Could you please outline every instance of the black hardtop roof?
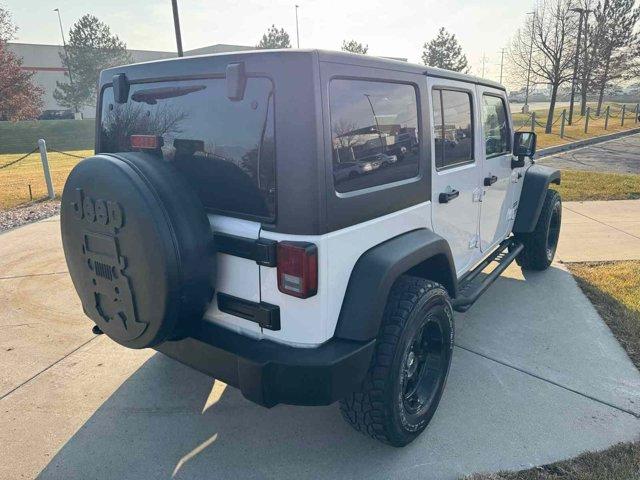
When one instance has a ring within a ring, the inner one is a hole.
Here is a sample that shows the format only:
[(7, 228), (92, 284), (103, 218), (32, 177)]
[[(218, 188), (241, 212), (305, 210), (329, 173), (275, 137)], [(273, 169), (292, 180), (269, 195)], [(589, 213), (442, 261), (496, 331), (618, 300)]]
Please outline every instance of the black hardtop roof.
[(499, 89), (505, 90), (504, 86), (497, 82), (467, 74), (381, 57), (326, 50), (310, 49), (265, 49), (227, 52), (157, 60), (110, 68), (102, 71), (100, 78), (100, 84), (110, 83), (112, 76), (124, 70), (129, 72), (141, 74), (146, 69), (157, 70), (152, 67), (172, 67), (170, 69), (187, 75), (196, 73), (195, 71), (206, 59), (213, 58), (227, 57), (232, 61), (238, 61), (246, 56), (268, 58), (269, 56), (276, 57), (286, 56), (287, 57), (317, 55), (320, 62), (327, 62), (407, 72), (483, 85)]

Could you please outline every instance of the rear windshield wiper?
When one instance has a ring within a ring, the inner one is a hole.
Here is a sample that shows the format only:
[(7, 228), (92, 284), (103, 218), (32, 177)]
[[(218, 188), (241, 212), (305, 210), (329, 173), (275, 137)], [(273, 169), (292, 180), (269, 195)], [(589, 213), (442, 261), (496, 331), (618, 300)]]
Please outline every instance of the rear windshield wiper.
[(179, 87), (164, 87), (141, 90), (133, 94), (131, 97), (132, 101), (146, 103), (150, 105), (155, 105), (159, 99), (167, 99), (186, 95), (207, 88), (203, 85), (195, 85), (197, 86)]

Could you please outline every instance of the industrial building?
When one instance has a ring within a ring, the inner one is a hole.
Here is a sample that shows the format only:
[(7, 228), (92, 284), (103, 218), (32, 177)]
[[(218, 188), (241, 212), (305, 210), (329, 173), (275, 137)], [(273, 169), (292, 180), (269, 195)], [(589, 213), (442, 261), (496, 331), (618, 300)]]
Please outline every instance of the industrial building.
[[(9, 49), (23, 59), (23, 70), (35, 72), (34, 81), (44, 89), (44, 110), (50, 119), (51, 114), (68, 112), (67, 108), (59, 105), (52, 96), (56, 86), (56, 82), (68, 82), (67, 70), (63, 65), (61, 58), (64, 53), (63, 47), (59, 45), (33, 44), (12, 42), (8, 44)], [(255, 47), (236, 45), (217, 44), (185, 51), (184, 55), (189, 56), (234, 51), (255, 49)], [(128, 50), (134, 63), (177, 57), (176, 52), (144, 50)], [(95, 107), (84, 107), (81, 113), (84, 118), (95, 118)]]

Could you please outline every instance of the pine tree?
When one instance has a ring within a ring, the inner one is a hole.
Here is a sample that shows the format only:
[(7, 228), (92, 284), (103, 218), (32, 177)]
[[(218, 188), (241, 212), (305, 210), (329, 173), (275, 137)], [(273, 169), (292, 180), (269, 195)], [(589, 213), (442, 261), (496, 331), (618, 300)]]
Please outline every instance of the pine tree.
[(343, 41), (341, 49), (342, 51), (354, 53), (359, 54), (367, 54), (368, 50), (368, 45), (365, 45), (352, 39), (348, 41), (346, 40)]
[(259, 48), (266, 49), (270, 49), (291, 48), (290, 38), (287, 32), (283, 28), (279, 29), (273, 24), (268, 30), (262, 37), (260, 41), (257, 46)]
[(443, 26), (439, 31), (437, 37), (430, 41), (429, 43), (425, 43), (423, 47), (422, 60), (425, 65), (436, 67), (459, 72), (468, 72), (468, 62), (466, 56), (462, 53), (462, 49), (455, 35), (447, 32)]
[(82, 107), (95, 105), (97, 94), (96, 87), (100, 71), (113, 66), (125, 64), (132, 62), (130, 56), (126, 49), (126, 44), (110, 31), (109, 27), (94, 16), (86, 14), (75, 23), (70, 30), (66, 51), (60, 54), (63, 65), (70, 73), (69, 82), (57, 82), (57, 86), (53, 94), (55, 100), (61, 105), (77, 110)]

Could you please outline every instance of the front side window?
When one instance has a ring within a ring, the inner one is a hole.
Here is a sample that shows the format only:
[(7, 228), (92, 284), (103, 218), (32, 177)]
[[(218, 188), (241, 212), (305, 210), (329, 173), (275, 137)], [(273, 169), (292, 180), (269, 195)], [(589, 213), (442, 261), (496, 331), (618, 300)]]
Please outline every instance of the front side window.
[(405, 84), (339, 79), (330, 82), (330, 107), (334, 186), (337, 192), (348, 192), (390, 183), (418, 176), (419, 162), (418, 110), (415, 87)]
[(473, 140), (472, 103), (472, 98), (470, 94), (462, 91), (441, 89), (433, 89), (432, 94), (434, 120), (435, 158), (436, 168), (440, 169), (460, 165), (466, 163), (473, 162)]
[(482, 116), (485, 147), (485, 152), (487, 157), (505, 154), (510, 152), (510, 134), (506, 107), (504, 99), (494, 95), (484, 94), (482, 105)]
[(127, 102), (122, 104), (114, 102), (113, 89), (107, 86), (101, 98), (100, 152), (114, 152), (133, 151), (131, 135), (146, 135), (159, 138), (161, 147), (149, 152), (174, 164), (186, 177), (198, 194), (205, 207), (214, 211), (271, 220), (275, 218), (275, 162), (273, 84), (268, 78), (251, 78), (247, 80), (245, 93), (242, 100), (232, 101), (227, 96), (225, 79), (203, 79), (131, 84)]

